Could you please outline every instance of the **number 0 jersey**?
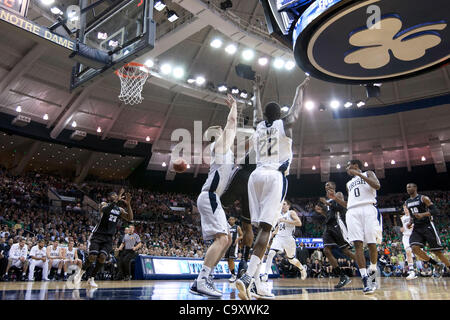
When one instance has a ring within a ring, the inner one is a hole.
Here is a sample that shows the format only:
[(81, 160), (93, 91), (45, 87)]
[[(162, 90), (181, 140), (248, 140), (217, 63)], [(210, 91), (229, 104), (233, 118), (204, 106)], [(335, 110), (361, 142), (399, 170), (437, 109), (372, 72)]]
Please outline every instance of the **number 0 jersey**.
[[(347, 210), (354, 207), (361, 205), (370, 204), (377, 204), (376, 196), (377, 198), (377, 193), (375, 189), (371, 187), (368, 183), (361, 178), (355, 175), (351, 180), (347, 182), (348, 199), (347, 206)], [(367, 177), (367, 172), (363, 172), (362, 174)]]
[(121, 214), (120, 207), (113, 203), (112, 203), (102, 208), (102, 215), (99, 223), (95, 227), (92, 232), (92, 234), (114, 235), (116, 231), (116, 227)]
[(254, 145), (256, 152), (256, 158), (257, 168), (262, 167), (277, 170), (279, 170), (287, 175), (289, 171), (290, 164), (292, 160), (292, 139), (286, 136), (283, 121), (281, 120), (276, 120), (270, 125), (267, 121), (263, 121), (258, 124), (253, 138)]

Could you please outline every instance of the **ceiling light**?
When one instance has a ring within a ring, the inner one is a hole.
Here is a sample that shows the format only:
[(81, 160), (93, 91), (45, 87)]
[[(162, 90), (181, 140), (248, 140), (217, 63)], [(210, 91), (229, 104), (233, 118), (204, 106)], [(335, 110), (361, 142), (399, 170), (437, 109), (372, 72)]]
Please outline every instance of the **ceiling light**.
[(195, 81), (198, 86), (200, 86), (204, 84), (206, 80), (204, 77), (200, 76), (198, 76)]
[(338, 163), (336, 166), (337, 169), (340, 169), (341, 167), (340, 163), (339, 165)]
[(237, 87), (233, 87), (231, 90), (231, 93), (235, 95), (239, 94), (239, 89)]
[(111, 40), (108, 42), (108, 46), (111, 46), (109, 47), (114, 48), (118, 46), (118, 41)]
[(147, 143), (148, 142), (150, 141), (150, 137), (148, 135), (146, 138)]
[(155, 1), (154, 8), (158, 11), (162, 11), (166, 6), (163, 0), (158, 0), (160, 1)]
[(295, 68), (296, 65), (294, 61), (287, 61), (285, 65), (285, 69), (289, 71)]
[(263, 66), (267, 65), (268, 61), (268, 58), (266, 57), (262, 57), (258, 59), (258, 61), (259, 65)]
[(351, 102), (346, 102), (344, 105), (345, 108), (349, 108), (354, 104)]
[(334, 109), (335, 109), (339, 108), (340, 104), (340, 102), (336, 100), (332, 100), (330, 103), (330, 107)]
[(77, 125), (76, 121), (73, 121), (71, 125), (71, 126), (75, 128)]
[(316, 166), (314, 164), (312, 167), (312, 170), (316, 170)]
[(247, 49), (242, 52), (242, 57), (246, 60), (250, 60), (254, 58), (254, 51), (250, 49)]
[(248, 96), (248, 94), (246, 90), (242, 90), (244, 91), (241, 91), (240, 96), (241, 97), (244, 99), (246, 99)]
[(178, 79), (182, 78), (184, 75), (184, 69), (181, 67), (176, 67), (173, 71), (173, 76)]
[(366, 162), (364, 162), (364, 167), (368, 167), (368, 163)]
[(186, 81), (190, 84), (193, 84), (196, 80), (192, 78), (190, 78)]
[(219, 85), (218, 90), (220, 92), (226, 92), (228, 89), (226, 85), (222, 84), (223, 85)]
[(290, 108), (289, 106), (283, 106), (281, 109), (282, 112), (288, 112)]
[(237, 50), (237, 47), (233, 44), (229, 44), (231, 45), (228, 45), (225, 49), (226, 52), (231, 55), (235, 54)]
[(97, 34), (97, 38), (102, 40), (106, 40), (108, 37), (107, 33), (98, 32)]
[(309, 73), (305, 72), (305, 74), (307, 77), (311, 75)]
[(54, 0), (41, 0), (41, 2), (42, 4), (48, 6), (46, 5), (50, 5), (54, 3)]
[(58, 15), (63, 15), (63, 13), (59, 8), (55, 6), (54, 8), (53, 6), (50, 10), (53, 14)]
[(101, 127), (98, 127), (97, 130), (98, 133), (101, 133), (102, 132)]
[(187, 169), (190, 169), (190, 165), (188, 163), (187, 165)]
[(422, 156), (421, 159), (422, 162), (426, 161), (426, 160), (425, 156)]
[(17, 106), (16, 110), (18, 113), (22, 112), (22, 110), (21, 106)]
[(395, 160), (391, 160), (391, 164), (394, 165), (396, 164), (396, 161)]
[(149, 59), (145, 61), (144, 65), (149, 68), (151, 68), (155, 65), (154, 64), (153, 60)]
[(277, 58), (275, 59), (273, 64), (276, 69), (279, 69), (283, 68), (283, 67), (285, 64), (284, 60), (280, 59), (281, 58)]
[(218, 48), (222, 47), (223, 43), (220, 39), (213, 39), (215, 40), (211, 41), (210, 45), (212, 45), (210, 46), (214, 48)]
[(162, 167), (166, 167), (166, 163), (164, 161), (162, 164)]
[(48, 114), (44, 114), (43, 118), (44, 120), (48, 120), (49, 118)]
[(170, 64), (166, 63), (161, 66), (161, 72), (166, 75), (170, 74), (172, 71), (172, 66)]
[(170, 10), (167, 12), (168, 18), (168, 19), (171, 23), (172, 22), (176, 21), (179, 17), (175, 11)]
[(305, 108), (308, 110), (312, 110), (314, 107), (314, 102), (312, 101), (307, 101), (305, 104)]
[(374, 83), (373, 86), (381, 87), (382, 85), (382, 83)]
[(365, 102), (364, 101), (360, 101), (357, 103), (357, 107), (359, 108), (365, 105)]

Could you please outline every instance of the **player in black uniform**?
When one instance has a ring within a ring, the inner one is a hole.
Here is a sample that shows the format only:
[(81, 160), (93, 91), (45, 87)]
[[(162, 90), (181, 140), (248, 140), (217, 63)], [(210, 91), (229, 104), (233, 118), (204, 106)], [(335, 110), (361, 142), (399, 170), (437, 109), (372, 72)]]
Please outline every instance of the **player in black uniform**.
[[(89, 239), (88, 257), (80, 270), (79, 269), (73, 278), (74, 285), (79, 284), (84, 273), (88, 270), (88, 284), (92, 287), (97, 287), (94, 281), (94, 278), (97, 272), (100, 271), (104, 264), (107, 260), (112, 250), (113, 242), (113, 237), (116, 231), (118, 220), (120, 218), (130, 222), (133, 220), (133, 212), (131, 206), (131, 194), (129, 193), (123, 196), (124, 191), (122, 188), (118, 196), (116, 192), (112, 192), (108, 194), (108, 203), (102, 202), (100, 205), (100, 213), (101, 215), (100, 222), (95, 226)], [(118, 205), (119, 202), (123, 202), (127, 206), (127, 210), (125, 210)], [(94, 270), (91, 273), (89, 267), (96, 261)]]
[[(406, 188), (410, 198), (405, 201), (405, 207), (409, 210), (412, 221), (411, 221), (405, 226), (408, 228), (414, 228), (409, 239), (410, 245), (414, 254), (423, 261), (431, 263), (435, 269), (435, 273), (438, 277), (442, 276), (444, 265), (450, 268), (449, 260), (444, 256), (442, 244), (436, 229), (433, 223), (433, 215), (439, 214), (439, 211), (428, 197), (417, 193), (417, 185), (414, 183), (408, 183)], [(425, 253), (422, 249), (427, 242), (430, 249), (443, 263), (439, 263)]]
[(243, 233), (240, 227), (236, 223), (236, 217), (229, 217), (228, 222), (231, 225), (229, 230), (231, 237), (231, 245), (225, 254), (225, 258), (228, 260), (228, 264), (230, 271), (232, 275), (229, 281), (234, 282), (236, 281), (235, 266), (234, 261), (237, 257), (237, 254), (239, 243), (243, 238)]
[(326, 195), (328, 199), (320, 198), (321, 205), (315, 205), (315, 211), (326, 217), (324, 224), (325, 228), (323, 233), (324, 253), (330, 262), (333, 268), (333, 272), (340, 277), (340, 281), (334, 288), (341, 288), (351, 282), (351, 279), (345, 274), (345, 270), (339, 267), (339, 265), (331, 250), (332, 246), (338, 246), (346, 256), (355, 261), (355, 255), (350, 250), (351, 246), (344, 237), (343, 232), (346, 232), (346, 225), (345, 227), (343, 216), (346, 210), (344, 207), (337, 203), (336, 198), (338, 198), (344, 201), (344, 195), (340, 192), (335, 192), (336, 188), (336, 184), (330, 181), (325, 184)]

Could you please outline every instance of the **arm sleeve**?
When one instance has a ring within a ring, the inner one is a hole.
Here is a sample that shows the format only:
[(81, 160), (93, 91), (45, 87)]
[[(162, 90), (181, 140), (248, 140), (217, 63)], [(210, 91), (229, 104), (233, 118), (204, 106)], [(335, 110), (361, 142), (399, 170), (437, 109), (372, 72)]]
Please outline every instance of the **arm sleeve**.
[(432, 216), (439, 214), (440, 211), (439, 210), (433, 203), (432, 205), (428, 207), (429, 211), (430, 212)]

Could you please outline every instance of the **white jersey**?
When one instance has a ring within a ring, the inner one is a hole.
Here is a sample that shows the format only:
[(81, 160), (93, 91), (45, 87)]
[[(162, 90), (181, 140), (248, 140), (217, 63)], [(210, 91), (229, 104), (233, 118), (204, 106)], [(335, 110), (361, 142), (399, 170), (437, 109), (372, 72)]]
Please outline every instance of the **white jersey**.
[(26, 244), (21, 249), (19, 243), (14, 243), (11, 247), (9, 253), (9, 258), (15, 259), (19, 259), (21, 257), (27, 258), (28, 250), (28, 248)]
[[(371, 204), (376, 204), (377, 202), (376, 198), (377, 194), (375, 189), (371, 187), (368, 183), (361, 178), (355, 175), (351, 180), (347, 182), (348, 200), (347, 205), (347, 209), (358, 206), (362, 205)], [(362, 174), (367, 177), (367, 172), (363, 172)]]
[(31, 248), (30, 253), (29, 255), (38, 258), (46, 257), (46, 247), (44, 247), (41, 249), (40, 250), (38, 245), (36, 245)]
[(234, 164), (234, 153), (230, 150), (224, 155), (215, 152), (214, 149), (215, 143), (211, 143), (211, 158), (210, 167), (207, 180), (206, 181), (202, 188), (202, 192), (215, 192), (219, 197), (223, 194), (227, 187), (233, 170)]
[(270, 169), (279, 170), (288, 175), (291, 162), (293, 157), (292, 152), (292, 139), (286, 136), (283, 121), (281, 120), (276, 120), (269, 126), (266, 121), (263, 121), (258, 124), (254, 135), (253, 136), (253, 140), (256, 152), (256, 160), (257, 168), (261, 167)]
[(73, 246), (72, 250), (66, 249), (66, 259), (72, 261), (75, 259), (76, 250), (78, 250), (74, 247)]
[(59, 257), (60, 255), (61, 249), (62, 248), (58, 246), (56, 249), (52, 246), (50, 248), (50, 256), (51, 258), (55, 257)]
[(412, 233), (413, 228), (409, 229), (406, 226), (410, 221), (411, 218), (409, 216), (403, 215), (402, 217), (401, 215), (401, 220), (404, 231), (403, 232), (403, 236), (410, 236)]
[[(293, 237), (295, 230), (295, 225), (283, 222), (282, 222), (278, 224), (278, 232), (276, 236), (283, 237)], [(287, 220), (289, 221), (293, 221), (293, 219), (291, 217), (291, 210), (289, 210), (289, 211), (281, 215), (282, 218)]]

